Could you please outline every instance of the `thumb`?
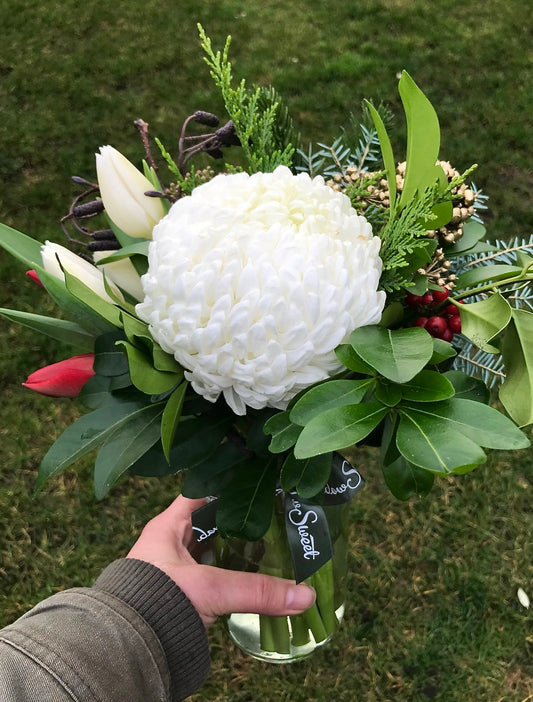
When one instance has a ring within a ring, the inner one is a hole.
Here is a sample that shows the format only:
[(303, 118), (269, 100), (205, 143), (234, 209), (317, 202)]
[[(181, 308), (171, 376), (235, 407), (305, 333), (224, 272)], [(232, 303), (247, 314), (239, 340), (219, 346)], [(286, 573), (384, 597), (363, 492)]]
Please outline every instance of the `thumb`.
[(209, 566), (199, 566), (206, 570), (203, 588), (199, 589), (197, 582), (192, 600), (199, 612), (215, 617), (224, 614), (229, 614), (234, 612), (263, 614), (277, 616), (288, 616), (298, 614), (311, 607), (315, 600), (315, 590), (306, 584), (295, 585), (294, 581), (261, 574), (231, 571)]

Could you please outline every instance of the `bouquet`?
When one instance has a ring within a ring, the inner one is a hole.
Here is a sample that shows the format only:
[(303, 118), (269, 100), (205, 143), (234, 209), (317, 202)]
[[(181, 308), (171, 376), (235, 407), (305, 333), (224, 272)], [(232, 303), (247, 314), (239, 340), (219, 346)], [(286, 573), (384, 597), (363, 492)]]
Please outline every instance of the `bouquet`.
[(199, 26), (205, 58), (229, 116), (226, 122), (202, 109), (185, 118), (177, 143), (167, 148), (137, 119), (145, 156), (142, 173), (110, 145), (96, 155), (97, 183), (74, 177), (82, 190), (60, 222), (69, 246), (48, 241), (44, 244), (0, 224), (0, 245), (29, 268), (29, 273), (55, 301), (63, 314), (57, 318), (2, 308), (0, 314), (74, 347), (75, 356), (32, 373), (24, 385), (45, 395), (78, 397), (89, 410), (64, 431), (42, 460), (36, 487), (95, 449), (95, 495), (102, 499), (125, 473), (159, 477), (183, 471), (183, 493), (190, 497), (212, 497), (194, 524), (199, 541), (216, 535), (221, 560), (313, 583), (318, 594), (314, 610), (292, 621), (261, 620), (260, 652), (287, 657), (328, 639), (343, 613), (337, 589), (347, 534), (333, 508), (345, 506), (364, 482), (347, 458), (358, 444), (378, 446), (384, 481), (399, 500), (428, 495), (437, 476), (466, 473), (486, 461), (486, 449), (522, 449), (530, 445), (521, 428), (533, 422), (533, 274), (532, 241), (486, 242), (481, 216), (486, 198), (469, 179), (475, 167), (461, 173), (439, 157), (440, 134), (437, 112), (405, 71), (398, 84), (408, 126), (405, 160), (396, 160), (387, 130), (391, 115), (366, 101), (361, 122), (354, 119), (336, 142), (303, 151), (297, 130), (276, 91), (234, 82), (227, 44), (217, 53)]

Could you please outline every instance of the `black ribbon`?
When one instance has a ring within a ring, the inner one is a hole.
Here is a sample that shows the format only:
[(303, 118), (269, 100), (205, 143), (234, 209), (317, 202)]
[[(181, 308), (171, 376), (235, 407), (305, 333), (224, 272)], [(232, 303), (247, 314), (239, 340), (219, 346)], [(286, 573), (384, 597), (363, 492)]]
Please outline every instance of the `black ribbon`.
[[(331, 475), (324, 489), (324, 498), (321, 506), (302, 498), (295, 492), (286, 493), (282, 489), (287, 535), (296, 582), (302, 582), (320, 569), (333, 556), (333, 551), (327, 518), (323, 507), (345, 504), (364, 486), (364, 480), (358, 471), (345, 459), (337, 453), (333, 454)], [(217, 534), (216, 519), (217, 498), (211, 498), (207, 504), (192, 513), (192, 526), (194, 536), (199, 543), (212, 539)]]

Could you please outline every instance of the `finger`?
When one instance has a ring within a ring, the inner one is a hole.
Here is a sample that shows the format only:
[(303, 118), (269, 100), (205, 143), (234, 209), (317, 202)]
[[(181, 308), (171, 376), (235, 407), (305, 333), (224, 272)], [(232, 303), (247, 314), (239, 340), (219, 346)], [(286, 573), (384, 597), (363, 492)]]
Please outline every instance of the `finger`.
[[(288, 616), (300, 613), (309, 608), (315, 602), (315, 591), (306, 584), (295, 585), (294, 581), (261, 574), (247, 573), (226, 570), (210, 566), (198, 566), (197, 572), (180, 573), (178, 584), (193, 603), (200, 613), (215, 616), (234, 612), (263, 614), (277, 616)], [(193, 577), (187, 582), (189, 574)], [(198, 572), (202, 567), (203, 573)]]
[(206, 504), (205, 498), (191, 499), (179, 495), (162, 513), (155, 518), (158, 528), (164, 528), (171, 529), (181, 543), (188, 546), (192, 538), (192, 533), (191, 516), (194, 511)]

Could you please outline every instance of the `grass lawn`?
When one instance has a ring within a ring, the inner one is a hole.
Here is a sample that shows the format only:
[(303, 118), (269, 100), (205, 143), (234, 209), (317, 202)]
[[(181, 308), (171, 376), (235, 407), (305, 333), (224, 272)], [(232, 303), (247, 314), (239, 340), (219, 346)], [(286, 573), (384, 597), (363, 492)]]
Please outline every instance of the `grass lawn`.
[[(386, 102), (398, 116), (394, 132), (396, 152), (401, 154), (404, 128), (396, 85), (398, 72), (406, 68), (438, 109), (442, 130), (442, 155), (460, 169), (479, 162), (474, 181), (491, 196), (487, 221), (491, 237), (529, 235), (533, 230), (533, 178), (530, 127), (533, 108), (531, 23), (522, 2), (489, 0), (474, 7), (451, 0), (366, 0), (351, 3), (315, 2), (181, 0), (177, 3), (132, 0), (128, 3), (0, 0), (2, 39), (0, 50), (0, 220), (37, 238), (62, 240), (58, 222), (76, 192), (68, 179), (74, 174), (94, 178), (94, 151), (109, 142), (138, 164), (143, 151), (131, 121), (141, 116), (172, 152), (183, 119), (196, 108), (222, 112), (200, 53), (195, 26), (199, 20), (218, 47), (231, 32), (235, 75), (262, 84), (272, 82), (284, 97), (305, 140), (330, 142), (365, 97)], [(344, 624), (334, 641), (306, 662), (279, 668), (247, 659), (228, 641), (221, 621), (212, 631), (212, 676), (193, 700), (365, 701), (524, 702), (533, 698), (533, 615), (519, 604), (515, 593), (521, 585), (533, 600), (533, 563), (531, 493), (533, 452), (515, 454), (497, 453), (472, 474), (442, 481), (426, 500), (400, 504), (387, 492), (372, 452), (357, 453), (354, 458), (368, 484), (353, 502), (350, 594)], [(38, 463), (52, 441), (81, 410), (75, 402), (47, 400), (19, 387), (31, 370), (71, 355), (69, 350), (3, 320), (0, 325), (0, 625), (9, 622), (45, 596), (64, 588), (90, 583), (107, 562), (124, 554), (146, 520), (167, 504), (180, 487), (177, 477), (158, 482), (128, 477), (100, 504), (92, 496), (90, 459), (52, 479), (35, 501), (32, 494)], [(53, 307), (24, 275), (24, 268), (0, 252), (0, 306), (52, 314)]]

